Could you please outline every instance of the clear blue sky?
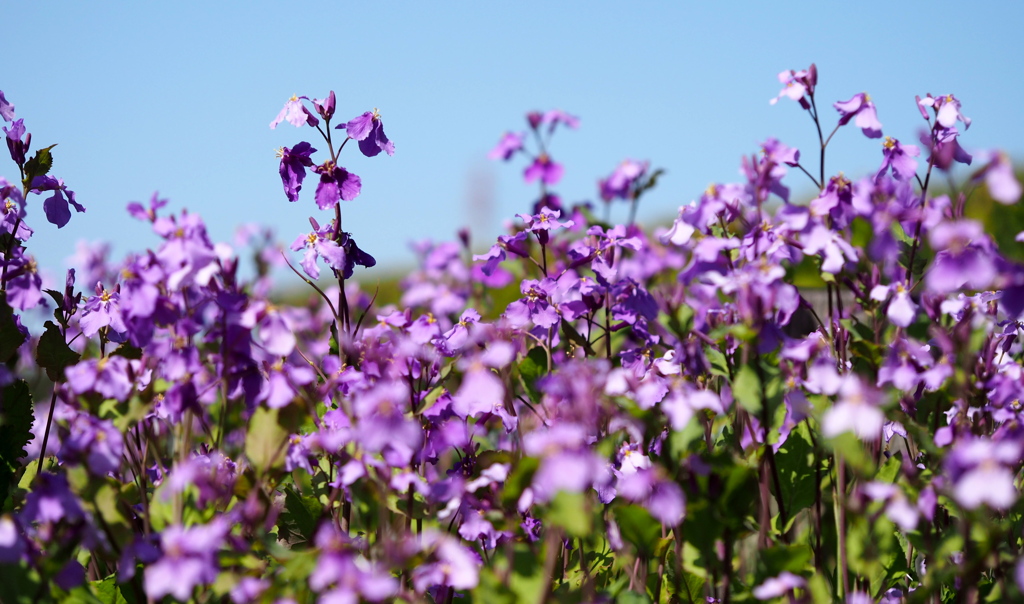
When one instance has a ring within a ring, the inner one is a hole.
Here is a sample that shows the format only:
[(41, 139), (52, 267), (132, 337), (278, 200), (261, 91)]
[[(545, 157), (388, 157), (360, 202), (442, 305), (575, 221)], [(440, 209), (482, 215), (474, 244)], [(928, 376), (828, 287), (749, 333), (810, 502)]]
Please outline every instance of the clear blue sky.
[[(44, 268), (59, 276), (78, 239), (114, 241), (116, 257), (157, 243), (147, 226), (127, 217), (125, 205), (160, 191), (175, 212), (183, 208), (202, 213), (215, 240), (230, 241), (236, 226), (250, 221), (273, 225), (285, 244), (308, 229), (308, 215), (327, 218), (313, 204), (311, 183), (298, 203), (288, 204), (280, 185), (274, 149), (306, 139), (318, 147), (314, 130), (267, 126), (291, 94), (321, 97), (335, 89), (341, 120), (378, 106), (397, 152), (368, 159), (347, 147), (341, 163), (364, 179), (362, 196), (343, 206), (345, 228), (386, 267), (413, 263), (409, 240), (453, 238), (458, 227), (472, 220), (479, 222), (479, 245), (491, 243), (503, 220), (528, 209), (537, 191), (521, 182), (522, 165), (487, 162), (485, 155), (507, 129), (522, 129), (526, 110), (561, 108), (581, 117), (581, 129), (558, 134), (551, 153), (566, 165), (566, 176), (556, 189), (568, 202), (596, 198), (596, 182), (625, 158), (646, 159), (668, 172), (640, 210), (642, 221), (671, 216), (713, 181), (736, 181), (740, 157), (771, 135), (810, 154), (815, 141), (810, 120), (793, 102), (767, 103), (779, 90), (776, 73), (817, 63), (822, 114), (835, 123), (829, 104), (865, 90), (875, 99), (885, 134), (909, 141), (923, 124), (914, 105), (914, 95), (956, 93), (974, 124), (961, 140), (967, 150), (999, 147), (1024, 158), (1024, 121), (1021, 116), (1024, 3), (884, 2), (520, 2), (285, 3), (281, 2), (26, 2), (4, 4), (4, 54), (0, 85), (33, 135), (34, 148), (57, 142), (53, 175), (63, 177), (89, 211), (59, 231), (43, 219), (39, 196), (30, 200), (29, 219), (37, 233), (29, 246)], [(857, 176), (876, 168), (881, 156), (879, 142), (866, 139), (851, 124), (832, 143), (827, 169)], [(788, 183), (798, 192), (811, 190), (806, 177), (791, 171)], [(473, 208), (473, 200), (490, 195), (495, 206), (490, 213)], [(0, 174), (16, 180), (15, 164), (3, 159)]]

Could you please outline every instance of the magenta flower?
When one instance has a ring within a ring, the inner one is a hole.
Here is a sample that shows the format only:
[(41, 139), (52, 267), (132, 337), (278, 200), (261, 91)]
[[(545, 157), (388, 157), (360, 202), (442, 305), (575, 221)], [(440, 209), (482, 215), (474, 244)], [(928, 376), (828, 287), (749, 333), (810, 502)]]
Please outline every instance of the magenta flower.
[(283, 121), (287, 121), (296, 127), (300, 127), (304, 124), (315, 127), (320, 121), (308, 111), (302, 103), (302, 99), (308, 99), (304, 96), (301, 97), (293, 95), (286, 103), (275, 119), (270, 124), (270, 129), (276, 129), (277, 125)]
[(523, 148), (525, 133), (521, 133), (506, 132), (496, 146), (488, 153), (488, 158), (493, 160), (497, 159), (508, 160), (517, 152), (521, 151)]
[(867, 93), (858, 93), (849, 100), (844, 102), (838, 102), (833, 105), (840, 114), (839, 126), (847, 124), (850, 120), (855, 118), (855, 125), (869, 138), (880, 138), (882, 134), (882, 125), (878, 120), (875, 106), (870, 97)]
[(875, 176), (876, 183), (891, 167), (893, 176), (898, 181), (908, 181), (915, 175), (917, 167), (917, 161), (912, 158), (920, 154), (919, 148), (914, 145), (901, 145), (899, 141), (887, 136), (883, 142), (883, 162)]
[(279, 171), (287, 198), (292, 202), (297, 201), (302, 183), (306, 175), (306, 168), (310, 168), (314, 165), (310, 156), (317, 151), (307, 142), (300, 142), (292, 148), (283, 147), (277, 152), (281, 160)]
[(562, 165), (553, 161), (546, 153), (542, 153), (534, 159), (532, 164), (525, 169), (524, 176), (526, 182), (531, 183), (540, 178), (543, 183), (549, 185), (557, 184), (560, 180), (565, 170)]

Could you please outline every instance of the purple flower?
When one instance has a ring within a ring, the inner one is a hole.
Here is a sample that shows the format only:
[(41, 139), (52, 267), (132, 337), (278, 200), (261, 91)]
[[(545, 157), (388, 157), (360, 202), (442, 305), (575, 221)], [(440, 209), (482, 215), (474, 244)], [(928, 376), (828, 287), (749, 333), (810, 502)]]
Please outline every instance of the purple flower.
[(632, 199), (634, 194), (633, 188), (635, 184), (646, 172), (649, 166), (649, 162), (638, 162), (628, 159), (622, 162), (612, 173), (608, 178), (599, 181), (600, 196), (606, 201), (614, 199)]
[(44, 201), (43, 208), (49, 222), (61, 228), (67, 224), (70, 219), (71, 214), (68, 206), (69, 202), (79, 213), (85, 212), (85, 208), (76, 201), (75, 193), (67, 188), (62, 179), (58, 179), (50, 176), (37, 176), (32, 183), (32, 192), (39, 194), (45, 191), (54, 191), (54, 195)]
[(1007, 509), (1013, 505), (1019, 495), (1014, 482), (1015, 475), (1014, 471), (1019, 465), (1021, 454), (1020, 446), (1015, 442), (1009, 441), (995, 442), (987, 439), (976, 438), (958, 442), (953, 448), (946, 460), (946, 469), (954, 479), (953, 494), (956, 501), (968, 509), (974, 509), (985, 503), (995, 509)]
[(320, 121), (308, 111), (302, 103), (302, 99), (308, 99), (304, 96), (300, 97), (293, 95), (286, 103), (278, 115), (270, 124), (270, 128), (275, 129), (283, 121), (287, 121), (296, 127), (300, 127), (305, 123), (314, 128)]
[(168, 199), (160, 199), (157, 192), (154, 192), (149, 203), (149, 209), (144, 208), (140, 202), (130, 202), (127, 207), (128, 213), (136, 219), (143, 220), (150, 222), (154, 222), (157, 218), (157, 210), (167, 205)]
[(89, 392), (96, 392), (105, 397), (124, 401), (132, 392), (133, 384), (128, 375), (129, 365), (129, 360), (121, 356), (110, 356), (99, 359), (90, 359), (69, 367), (65, 370), (68, 386), (77, 394)]
[(315, 166), (314, 171), (320, 174), (320, 181), (315, 194), (316, 203), (320, 209), (329, 209), (335, 207), (340, 200), (350, 201), (355, 199), (361, 192), (361, 179), (356, 174), (352, 173), (328, 160), (321, 166)]
[(328, 121), (332, 118), (335, 112), (336, 98), (334, 91), (332, 89), (326, 99), (313, 99), (314, 106), (321, 117)]
[(839, 273), (847, 262), (855, 262), (858, 258), (857, 251), (839, 234), (822, 225), (818, 225), (808, 234), (803, 237), (804, 252), (808, 254), (816, 254), (824, 251), (824, 257), (821, 267), (821, 271), (835, 274)]
[(961, 105), (960, 101), (952, 94), (937, 97), (933, 97), (929, 94), (924, 98), (917, 97), (919, 109), (924, 117), (928, 119), (927, 112), (925, 108), (930, 107), (935, 111), (937, 124), (943, 128), (952, 128), (958, 120), (963, 123), (965, 130), (969, 128), (971, 120), (962, 115), (960, 111)]
[(376, 108), (371, 112), (366, 112), (344, 124), (336, 126), (338, 129), (345, 127), (349, 137), (358, 141), (360, 150), (366, 157), (373, 157), (379, 154), (382, 149), (390, 156), (394, 154), (394, 145), (387, 137), (384, 132), (380, 114)]
[(536, 325), (543, 328), (549, 328), (555, 326), (559, 321), (558, 311), (550, 302), (550, 296), (555, 290), (555, 282), (550, 279), (539, 281), (526, 279), (521, 282), (521, 292), (524, 297), (508, 305), (505, 315), (511, 324), (518, 327), (522, 327), (532, 321)]
[(0, 90), (0, 117), (7, 122), (14, 120), (15, 116), (15, 106), (7, 101), (2, 90)]
[(63, 440), (63, 446), (58, 455), (63, 461), (76, 461), (84, 459), (88, 468), (94, 475), (103, 476), (116, 471), (120, 466), (123, 453), (123, 440), (121, 432), (110, 421), (98, 419), (88, 413), (82, 412), (77, 415), (70, 425), (70, 435)]
[(835, 103), (834, 106), (841, 116), (839, 122), (840, 126), (847, 124), (850, 120), (855, 118), (855, 125), (861, 129), (865, 136), (869, 138), (880, 138), (882, 134), (882, 126), (877, 118), (876, 109), (868, 93), (860, 93), (855, 95), (848, 101)]
[(292, 148), (283, 147), (277, 152), (281, 160), (279, 171), (287, 198), (292, 202), (297, 201), (302, 182), (307, 174), (305, 168), (313, 167), (313, 163), (310, 157), (316, 150), (307, 142), (300, 142)]
[(115, 332), (122, 333), (127, 330), (120, 307), (120, 293), (116, 290), (112, 292), (104, 289), (101, 283), (97, 283), (95, 290), (97, 295), (89, 297), (84, 304), (81, 325), (83, 333), (88, 337), (93, 337), (102, 327), (108, 327)]
[(579, 118), (559, 109), (554, 109), (546, 112), (540, 117), (539, 121), (532, 115), (527, 117), (532, 127), (536, 128), (537, 126), (545, 124), (549, 125), (549, 134), (554, 131), (555, 127), (560, 123), (565, 124), (568, 128), (577, 129), (579, 125)]
[(474, 553), (446, 534), (434, 531), (423, 533), (422, 543), (425, 550), (430, 552), (429, 559), (412, 570), (412, 580), (416, 591), (423, 592), (431, 586), (446, 586), (456, 589), (471, 589), (478, 584), (480, 561)]
[(526, 182), (531, 183), (540, 178), (543, 183), (549, 185), (557, 184), (560, 180), (565, 170), (562, 165), (553, 161), (546, 153), (542, 153), (534, 159), (532, 164), (525, 169), (524, 176)]
[(917, 161), (912, 158), (920, 154), (919, 148), (914, 145), (901, 145), (899, 141), (887, 136), (883, 142), (883, 162), (875, 176), (876, 183), (891, 167), (893, 176), (897, 180), (903, 182), (909, 180), (915, 175), (917, 167)]
[(827, 410), (822, 420), (822, 430), (825, 436), (832, 437), (848, 431), (854, 432), (862, 440), (876, 440), (880, 438), (885, 416), (879, 408), (881, 401), (881, 393), (871, 388), (854, 374), (849, 374), (843, 378), (838, 393), (838, 399), (835, 405)]
[(767, 579), (760, 585), (754, 588), (752, 592), (755, 597), (760, 600), (769, 600), (781, 597), (792, 591), (793, 589), (805, 587), (807, 583), (805, 579), (788, 571), (783, 571), (779, 576)]
[(810, 104), (806, 97), (814, 94), (817, 77), (816, 65), (812, 64), (807, 70), (794, 71), (790, 70), (783, 71), (778, 74), (778, 79), (784, 86), (777, 97), (769, 101), (773, 105), (784, 96), (799, 103), (803, 109), (810, 109)]
[(571, 227), (575, 224), (572, 220), (562, 221), (557, 221), (561, 213), (559, 210), (552, 210), (546, 207), (541, 209), (539, 213), (535, 215), (520, 214), (516, 215), (526, 223), (527, 230), (536, 233), (543, 231), (548, 231), (560, 228), (566, 228)]
[(187, 529), (179, 525), (173, 525), (164, 530), (161, 536), (162, 555), (160, 559), (145, 569), (144, 583), (146, 596), (158, 600), (168, 594), (181, 601), (189, 600), (195, 587), (209, 584), (216, 580), (218, 571), (217, 552), (231, 527), (223, 516), (206, 525), (193, 526)]
[(789, 147), (774, 138), (767, 138), (761, 147), (763, 152), (768, 159), (777, 164), (785, 164), (792, 167), (799, 165), (800, 153), (798, 149)]
[(996, 151), (991, 153), (991, 160), (981, 169), (972, 176), (972, 181), (983, 177), (990, 195), (994, 200), (1007, 205), (1016, 203), (1020, 199), (1022, 192), (1021, 184), (1016, 179), (1010, 159), (1005, 152)]
[(887, 309), (887, 316), (896, 326), (907, 328), (913, 321), (917, 312), (917, 308), (904, 284), (900, 283), (895, 283), (888, 286), (879, 285), (872, 289), (870, 293), (871, 299), (881, 302), (886, 301), (893, 294)]
[(964, 287), (976, 290), (986, 289), (991, 286), (998, 273), (995, 261), (995, 251), (981, 223), (966, 219), (953, 222), (943, 222), (934, 227), (929, 233), (929, 243), (937, 253), (930, 270), (926, 273), (925, 282), (930, 291), (941, 294), (949, 293)]
[(6, 126), (2, 128), (6, 135), (6, 141), (12, 160), (20, 166), (24, 165), (26, 159), (25, 155), (30, 147), (31, 141), (31, 134), (27, 134), (22, 119), (14, 120), (9, 130)]
[(525, 134), (521, 132), (520, 133), (506, 132), (495, 148), (490, 151), (488, 155), (489, 159), (499, 159), (508, 160), (517, 152), (522, 150), (524, 141)]
[(16, 564), (26, 552), (26, 542), (15, 518), (6, 513), (0, 516), (0, 564)]
[(311, 217), (310, 222), (314, 230), (307, 234), (299, 236), (289, 248), (295, 251), (305, 249), (305, 255), (300, 263), (307, 274), (314, 279), (319, 279), (320, 273), (316, 258), (323, 258), (327, 265), (335, 270), (342, 270), (346, 263), (346, 253), (333, 239), (334, 233), (334, 226), (332, 222), (320, 227), (315, 219)]

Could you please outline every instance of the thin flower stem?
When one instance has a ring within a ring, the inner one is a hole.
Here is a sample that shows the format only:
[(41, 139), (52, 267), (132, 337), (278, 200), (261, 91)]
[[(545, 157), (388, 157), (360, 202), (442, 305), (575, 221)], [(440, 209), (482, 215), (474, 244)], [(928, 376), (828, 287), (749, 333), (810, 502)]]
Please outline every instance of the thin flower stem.
[(821, 191), (822, 186), (817, 179), (806, 170), (802, 165), (798, 163), (796, 167), (800, 169), (814, 184)]
[(57, 396), (57, 384), (55, 383), (52, 391), (50, 407), (48, 412), (47, 421), (41, 446), (39, 453), (39, 457), (37, 467), (37, 479), (42, 473), (43, 460), (46, 455), (46, 450), (48, 442), (48, 438), (50, 433)]

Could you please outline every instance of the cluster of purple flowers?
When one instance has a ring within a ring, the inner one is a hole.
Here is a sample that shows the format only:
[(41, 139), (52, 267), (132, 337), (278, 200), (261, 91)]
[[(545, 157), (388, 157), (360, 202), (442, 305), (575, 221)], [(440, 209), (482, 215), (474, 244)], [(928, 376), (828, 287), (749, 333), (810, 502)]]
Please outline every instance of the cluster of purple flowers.
[[(743, 182), (712, 184), (665, 228), (599, 222), (588, 204), (566, 207), (554, 191), (564, 170), (547, 152), (559, 124), (577, 129), (580, 120), (560, 110), (526, 114), (537, 152), (526, 151), (526, 131), (504, 135), (491, 158), (529, 157), (523, 181), (539, 186), (540, 198), (489, 250), (475, 254), (468, 242), (416, 244), (420, 266), (403, 280), (399, 299), (380, 303), (351, 280), (355, 267), (375, 263), (341, 227), (341, 203), (359, 196), (363, 181), (338, 163), (349, 139), (368, 157), (395, 152), (376, 109), (332, 128), (335, 93), (323, 98), (292, 97), (273, 122), (317, 129), (328, 150), (321, 164), (306, 140), (279, 151), (285, 197), (297, 201), (308, 170), (318, 175), (315, 204), (335, 215), (292, 243), (307, 276), (318, 280), (322, 260), (334, 275), (305, 305), (284, 305), (271, 296), (270, 267), (285, 261), (254, 229), (244, 230), (235, 246), (211, 241), (198, 214), (165, 214), (166, 199), (127, 207), (162, 239), (158, 247), (113, 263), (102, 250), (84, 250), (89, 266), (68, 273), (63, 292), (46, 290), (24, 246), (31, 236), (24, 207), (28, 193), (54, 192), (42, 209), (57, 227), (65, 225), (75, 195), (49, 173), (48, 149), (27, 160), (31, 139), (20, 120), (5, 130), (12, 159), (26, 177), (20, 185), (0, 180), (4, 203), (0, 327), (0, 601), (23, 589), (57, 601), (101, 594), (145, 600), (261, 602), (451, 601), (468, 594), (480, 601), (614, 601), (636, 591), (656, 602), (758, 600), (871, 602), (966, 593), (1010, 600), (1024, 593), (1018, 478), (1024, 462), (1024, 350), (1018, 338), (1024, 306), (1024, 267), (1003, 253), (970, 208), (985, 198), (1015, 204), (1022, 192), (1004, 153), (963, 151), (957, 127), (970, 125), (954, 95), (917, 99), (928, 126), (917, 147), (886, 136), (867, 93), (834, 104), (840, 119), (821, 147), (849, 122), (883, 146), (878, 172), (858, 180), (807, 169), (798, 150), (771, 138), (742, 162)], [(648, 163), (627, 160), (598, 183), (597, 198), (635, 203), (657, 180)], [(819, 74), (814, 68), (780, 73), (783, 97), (796, 101), (822, 131), (816, 101)], [(967, 191), (929, 192), (932, 175), (985, 156)], [(794, 203), (783, 181), (796, 167), (820, 188), (810, 203)], [(41, 306), (54, 314), (42, 334), (30, 334), (19, 312)], [(256, 276), (243, 280), (235, 247), (257, 247)], [(0, 92), (0, 117), (12, 122), (15, 111)]]

